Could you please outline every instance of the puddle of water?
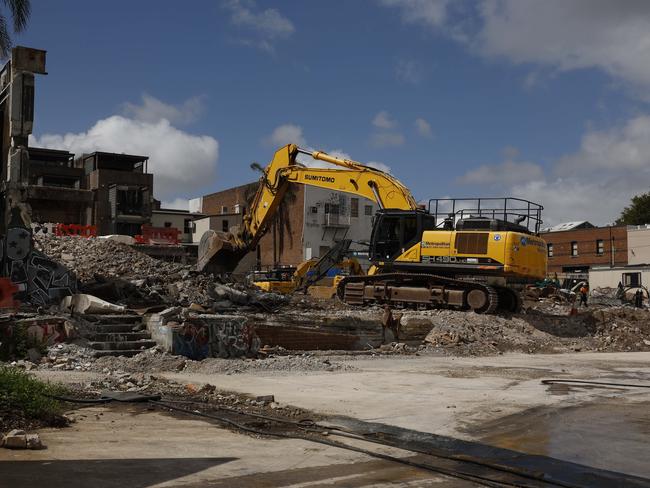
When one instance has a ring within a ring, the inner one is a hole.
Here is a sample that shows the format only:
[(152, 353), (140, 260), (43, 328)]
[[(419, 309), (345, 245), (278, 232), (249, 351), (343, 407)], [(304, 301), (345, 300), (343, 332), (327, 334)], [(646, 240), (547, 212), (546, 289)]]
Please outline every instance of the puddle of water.
[(481, 427), (482, 441), (488, 444), (531, 454), (538, 454), (599, 468), (650, 478), (650, 402), (623, 404), (603, 403), (564, 408), (544, 408), (534, 409), (494, 421)]

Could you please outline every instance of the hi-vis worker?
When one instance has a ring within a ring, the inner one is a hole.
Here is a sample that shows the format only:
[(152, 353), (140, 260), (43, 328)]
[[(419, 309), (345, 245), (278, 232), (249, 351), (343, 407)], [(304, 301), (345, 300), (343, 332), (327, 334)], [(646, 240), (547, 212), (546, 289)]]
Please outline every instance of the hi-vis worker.
[(579, 291), (580, 293), (580, 305), (578, 306), (582, 306), (584, 304), (585, 307), (589, 307), (587, 301), (589, 289), (588, 290), (588, 285), (584, 282)]

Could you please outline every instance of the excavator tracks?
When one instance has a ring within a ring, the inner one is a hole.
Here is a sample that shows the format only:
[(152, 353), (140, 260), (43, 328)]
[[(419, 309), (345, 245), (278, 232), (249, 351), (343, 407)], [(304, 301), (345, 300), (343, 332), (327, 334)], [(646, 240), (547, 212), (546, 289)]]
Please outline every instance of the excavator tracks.
[(385, 273), (369, 276), (350, 276), (341, 280), (337, 288), (337, 297), (345, 303), (356, 306), (379, 304), (387, 304), (399, 307), (430, 308), (446, 308), (469, 309), (481, 314), (510, 313), (518, 312), (521, 307), (521, 299), (516, 291), (506, 287), (488, 285), (476, 282), (430, 274), (414, 273)]

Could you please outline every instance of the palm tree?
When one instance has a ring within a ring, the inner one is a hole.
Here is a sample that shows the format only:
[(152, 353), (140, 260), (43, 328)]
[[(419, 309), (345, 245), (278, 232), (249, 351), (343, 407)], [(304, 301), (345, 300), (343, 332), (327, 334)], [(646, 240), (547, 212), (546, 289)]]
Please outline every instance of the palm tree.
[[(13, 24), (13, 29), (14, 33), (20, 33), (25, 29), (31, 12), (31, 7), (30, 0), (1, 0), (7, 10), (8, 8)], [(0, 56), (4, 59), (9, 57), (12, 45), (12, 42), (7, 16), (4, 11), (0, 15)]]

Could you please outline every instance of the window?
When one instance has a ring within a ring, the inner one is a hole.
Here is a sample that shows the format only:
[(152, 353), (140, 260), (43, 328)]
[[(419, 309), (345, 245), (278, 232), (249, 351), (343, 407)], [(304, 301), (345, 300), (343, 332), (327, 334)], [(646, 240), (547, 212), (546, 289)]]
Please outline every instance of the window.
[(596, 241), (596, 249), (597, 255), (603, 255), (604, 253), (604, 241), (600, 239)]
[(117, 197), (116, 208), (117, 214), (126, 215), (142, 215), (144, 203), (143, 193), (140, 189), (118, 188), (117, 191)]
[(239, 214), (242, 213), (241, 205), (239, 204), (235, 204), (233, 208), (235, 214)]
[(325, 214), (333, 214), (338, 215), (340, 210), (340, 208), (338, 204), (334, 204), (326, 203), (324, 207), (325, 207)]
[(223, 220), (222, 221), (222, 231), (224, 232), (228, 232), (229, 228), (229, 221), (225, 219)]
[(632, 272), (628, 273), (622, 273), (622, 279), (623, 285), (626, 287), (637, 287), (641, 286), (641, 272)]
[(351, 217), (359, 217), (359, 198), (352, 197), (351, 199), (350, 214)]
[(221, 206), (221, 214), (226, 214), (228, 211), (228, 207), (226, 206)]
[(364, 212), (365, 215), (368, 216), (372, 216), (373, 214), (373, 209), (372, 205), (365, 205)]
[(574, 256), (578, 256), (578, 245), (577, 241), (572, 241), (571, 244), (571, 256), (576, 257)]
[(184, 233), (186, 234), (190, 234), (194, 232), (194, 225), (192, 219), (184, 219)]
[(172, 226), (172, 222), (164, 222), (164, 227), (167, 228), (171, 228)]
[(549, 243), (548, 245), (547, 243), (547, 253), (548, 257), (553, 257), (553, 244)]
[(309, 213), (312, 214), (317, 214), (318, 212), (318, 208), (315, 206), (311, 206), (309, 209)]

